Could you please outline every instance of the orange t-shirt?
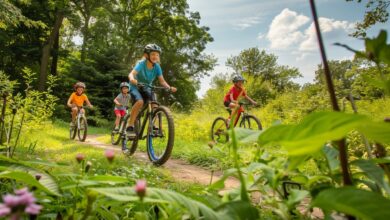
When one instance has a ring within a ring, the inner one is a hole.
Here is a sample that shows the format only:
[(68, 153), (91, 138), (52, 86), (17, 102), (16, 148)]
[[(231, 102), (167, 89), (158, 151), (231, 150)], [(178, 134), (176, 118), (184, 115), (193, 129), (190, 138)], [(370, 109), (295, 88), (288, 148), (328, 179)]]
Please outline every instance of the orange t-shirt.
[(70, 97), (71, 101), (71, 104), (75, 104), (79, 107), (83, 106), (84, 103), (87, 98), (87, 96), (85, 94), (79, 95), (78, 96), (76, 92), (73, 92)]

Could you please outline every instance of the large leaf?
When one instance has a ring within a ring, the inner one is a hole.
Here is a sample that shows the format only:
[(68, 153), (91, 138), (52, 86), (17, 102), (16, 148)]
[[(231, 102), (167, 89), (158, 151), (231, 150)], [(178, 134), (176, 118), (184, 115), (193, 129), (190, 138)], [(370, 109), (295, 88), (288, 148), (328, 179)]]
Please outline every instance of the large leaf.
[(357, 217), (361, 219), (370, 220), (386, 220), (390, 219), (390, 200), (387, 199), (376, 193), (351, 187), (343, 187), (345, 188), (331, 189), (327, 189), (319, 193), (317, 197), (313, 200), (312, 205), (320, 208), (326, 211), (336, 211), (340, 212)]
[(111, 184), (113, 185), (119, 183), (124, 183), (128, 182), (128, 179), (124, 177), (116, 176), (100, 175), (98, 176), (94, 176), (88, 177), (88, 180), (95, 181), (101, 183)]
[(385, 180), (384, 173), (383, 169), (378, 166), (371, 161), (367, 160), (355, 160), (357, 161), (353, 161), (352, 164), (358, 166), (365, 174), (368, 177), (372, 180), (377, 184), (389, 194), (390, 194), (390, 188), (388, 184)]
[[(161, 203), (167, 203), (179, 206), (186, 209), (195, 219), (203, 218), (206, 219), (220, 219), (221, 215), (205, 205), (195, 200), (186, 197), (178, 193), (171, 191), (162, 189), (152, 188), (148, 187), (146, 197), (144, 198), (144, 202)], [(139, 201), (139, 197), (135, 193), (134, 189), (130, 187), (112, 187), (108, 188), (90, 188), (90, 190), (97, 192), (118, 201)]]
[(255, 130), (240, 128), (239, 127), (234, 129), (236, 133), (236, 137), (239, 142), (244, 143), (252, 143), (256, 142), (259, 136), (262, 131), (258, 130)]
[(33, 186), (37, 187), (37, 189), (44, 191), (49, 194), (59, 196), (59, 194), (55, 192), (54, 192), (47, 188), (34, 178), (36, 177), (30, 174), (18, 171), (5, 171), (0, 173), (0, 179), (2, 178), (13, 179), (24, 183), (27, 185)]
[(224, 215), (223, 219), (227, 219), (253, 220), (258, 219), (260, 218), (258, 210), (254, 207), (252, 206), (250, 202), (238, 201), (232, 201), (234, 202), (225, 203), (218, 207), (217, 210), (218, 211)]
[(347, 133), (356, 128), (369, 121), (367, 117), (362, 115), (341, 113), (342, 112), (318, 112), (309, 115), (302, 120), (302, 122), (296, 125), (278, 125), (270, 128), (261, 133), (258, 140), (260, 145), (266, 145), (275, 144), (283, 146), (288, 151), (290, 155), (301, 155), (310, 154), (319, 151), (327, 141), (342, 139)]
[(17, 171), (18, 171), (30, 174), (34, 177), (38, 175), (41, 176), (39, 183), (43, 185), (51, 194), (56, 195), (60, 195), (59, 188), (58, 184), (54, 177), (49, 174), (43, 170), (37, 169), (28, 165), (25, 163), (21, 162), (2, 156), (0, 156), (0, 166), (4, 167), (0, 169), (0, 170)]
[(362, 133), (368, 138), (374, 141), (384, 144), (390, 144), (390, 123), (384, 122), (371, 122), (363, 124), (357, 129)]
[(331, 172), (332, 172), (340, 167), (339, 166), (340, 163), (338, 159), (339, 151), (334, 148), (330, 146), (324, 146), (322, 150), (323, 153), (327, 161), (327, 164)]

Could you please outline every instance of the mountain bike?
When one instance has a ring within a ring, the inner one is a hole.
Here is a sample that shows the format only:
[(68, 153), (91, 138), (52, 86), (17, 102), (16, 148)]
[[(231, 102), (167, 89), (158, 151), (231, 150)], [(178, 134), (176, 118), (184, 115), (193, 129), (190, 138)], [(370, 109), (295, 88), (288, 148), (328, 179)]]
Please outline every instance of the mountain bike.
[(70, 139), (75, 139), (76, 134), (77, 132), (78, 138), (79, 140), (83, 142), (86, 140), (88, 127), (87, 123), (87, 119), (82, 111), (80, 111), (84, 108), (81, 106), (82, 107), (78, 107), (78, 113), (76, 117), (75, 124), (70, 126)]
[[(149, 101), (143, 106), (136, 119), (134, 129), (135, 133), (135, 137), (128, 137), (128, 135), (122, 135), (122, 149), (127, 148), (130, 155), (134, 154), (138, 146), (138, 141), (141, 140), (146, 139), (146, 147), (148, 156), (151, 162), (156, 165), (159, 166), (165, 163), (170, 158), (174, 143), (174, 122), (172, 114), (169, 108), (161, 105), (156, 101), (147, 100)], [(153, 86), (145, 84), (138, 84), (139, 87), (149, 87), (153, 92), (158, 89), (160, 90), (169, 91), (169, 88)]]
[[(236, 118), (234, 122), (234, 128), (238, 123), (238, 122), (241, 117), (241, 120), (238, 127), (255, 130), (254, 129), (258, 130), (262, 130), (262, 126), (260, 121), (257, 117), (246, 112), (243, 106), (245, 105), (249, 105), (249, 103), (239, 102), (239, 105)], [(211, 138), (214, 142), (223, 143), (227, 143), (229, 139), (227, 130), (229, 129), (228, 119), (225, 118), (220, 116), (215, 119), (212, 124), (211, 131)], [(228, 107), (225, 108), (229, 111), (229, 116), (231, 113), (231, 109)]]
[(113, 128), (112, 127), (111, 136), (111, 141), (112, 145), (118, 145), (121, 140), (121, 137), (125, 135), (127, 124), (128, 118), (129, 120), (130, 114), (128, 113), (128, 109), (126, 106), (126, 113), (125, 115), (121, 117), (119, 124), (119, 129), (117, 130), (115, 130), (115, 124)]

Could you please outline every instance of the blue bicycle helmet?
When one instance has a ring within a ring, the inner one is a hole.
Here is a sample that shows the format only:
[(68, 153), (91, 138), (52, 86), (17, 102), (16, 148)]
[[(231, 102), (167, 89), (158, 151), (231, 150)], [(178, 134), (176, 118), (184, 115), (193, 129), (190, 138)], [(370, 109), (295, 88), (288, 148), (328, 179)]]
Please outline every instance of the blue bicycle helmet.
[(152, 52), (158, 52), (160, 54), (162, 53), (162, 49), (156, 44), (149, 44), (145, 46), (144, 49), (144, 53), (150, 54)]

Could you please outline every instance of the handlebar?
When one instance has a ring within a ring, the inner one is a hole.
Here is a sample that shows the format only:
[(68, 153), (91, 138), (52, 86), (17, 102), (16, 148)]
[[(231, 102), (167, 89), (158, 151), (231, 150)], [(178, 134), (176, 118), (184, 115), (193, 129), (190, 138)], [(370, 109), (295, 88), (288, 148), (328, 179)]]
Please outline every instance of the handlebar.
[(160, 86), (155, 86), (143, 83), (137, 83), (137, 87), (141, 88), (144, 87), (148, 87), (152, 89), (153, 90), (159, 89), (164, 90), (168, 92), (171, 92), (170, 88), (168, 88)]

